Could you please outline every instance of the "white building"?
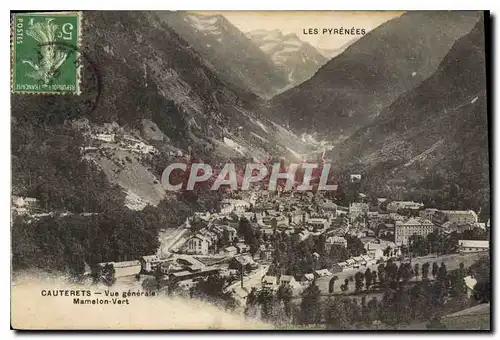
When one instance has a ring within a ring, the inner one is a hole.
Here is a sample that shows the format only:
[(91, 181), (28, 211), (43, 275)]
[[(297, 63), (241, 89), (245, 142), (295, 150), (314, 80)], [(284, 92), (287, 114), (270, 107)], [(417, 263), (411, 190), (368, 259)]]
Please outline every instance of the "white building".
[(434, 231), (436, 227), (432, 222), (426, 219), (420, 218), (411, 218), (405, 222), (400, 221), (396, 221), (395, 226), (395, 243), (398, 245), (408, 245), (409, 241), (409, 237), (415, 234), (420, 235), (425, 237), (426, 236)]
[(340, 245), (346, 248), (347, 248), (347, 241), (344, 237), (338, 236), (331, 236), (326, 239), (325, 248), (327, 255), (330, 252), (332, 245), (337, 244), (335, 245)]
[(350, 174), (350, 180), (353, 184), (354, 183), (360, 182), (362, 177), (361, 174)]
[(205, 236), (197, 234), (189, 239), (186, 243), (187, 249), (187, 253), (192, 254), (196, 254), (207, 255), (209, 252), (209, 248), (213, 241)]
[(329, 227), (329, 223), (327, 219), (323, 218), (309, 218), (306, 222), (306, 224), (316, 230), (317, 229), (323, 230)]
[(239, 213), (241, 214), (246, 211), (247, 208), (250, 207), (250, 203), (246, 201), (242, 200), (234, 199), (223, 199), (220, 203), (221, 209), (221, 213), (224, 214), (229, 214), (233, 212), (237, 214)]
[(306, 239), (310, 236), (310, 232), (309, 231), (304, 229), (305, 230), (301, 230), (298, 234), (298, 235), (300, 241), (304, 241)]
[(466, 253), (475, 252), (488, 251), (489, 249), (489, 241), (485, 240), (460, 240), (458, 241), (459, 251), (461, 253)]
[(162, 262), (161, 261), (160, 258), (156, 255), (149, 255), (145, 256), (142, 256), (140, 260), (139, 260), (141, 267), (142, 271), (146, 272), (150, 272), (157, 268), (155, 267)]
[(372, 243), (371, 242), (365, 245), (365, 249), (367, 250), (367, 255), (374, 259), (375, 261), (380, 260), (384, 258), (383, 251), (380, 244)]
[(446, 216), (447, 221), (453, 222), (459, 224), (473, 224), (478, 222), (478, 217), (476, 213), (472, 210), (463, 211), (441, 210), (440, 212)]
[(366, 266), (370, 266), (376, 264), (376, 259), (371, 257), (372, 256), (366, 255), (361, 255), (361, 258), (366, 262)]
[(369, 210), (369, 205), (366, 203), (360, 203), (354, 202), (349, 205), (349, 213), (351, 221), (351, 222), (355, 220), (357, 217), (365, 215)]
[(396, 212), (402, 209), (418, 210), (424, 207), (424, 204), (419, 202), (409, 201), (391, 201), (387, 206), (387, 210), (391, 212)]
[(431, 220), (433, 219), (434, 215), (438, 210), (439, 209), (432, 208), (428, 208), (421, 211), (420, 210), (419, 216), (426, 219)]
[(332, 273), (327, 269), (322, 269), (314, 271), (314, 274), (316, 278), (332, 275)]
[(276, 289), (277, 285), (277, 278), (273, 276), (264, 276), (262, 280), (262, 287), (268, 289)]
[(279, 285), (286, 285), (295, 286), (296, 282), (295, 278), (293, 276), (289, 275), (281, 275), (279, 281)]
[(111, 262), (107, 262), (99, 263), (99, 267), (103, 267), (107, 264), (112, 264), (115, 270), (115, 277), (131, 276), (132, 275), (138, 274), (141, 270), (141, 265), (140, 261), (136, 260), (131, 261)]
[(353, 269), (354, 268), (346, 263), (348, 262), (339, 262), (341, 263), (337, 263), (337, 264), (340, 268), (342, 272), (347, 271), (349, 271)]

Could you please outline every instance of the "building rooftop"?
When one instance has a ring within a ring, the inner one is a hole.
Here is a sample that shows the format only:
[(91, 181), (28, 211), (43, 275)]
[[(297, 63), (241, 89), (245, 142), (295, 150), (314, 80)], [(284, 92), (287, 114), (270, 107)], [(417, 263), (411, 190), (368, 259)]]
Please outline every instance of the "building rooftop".
[(282, 275), (280, 278), (280, 282), (291, 282), (294, 278), (293, 276), (289, 275)]
[(308, 273), (304, 274), (304, 277), (308, 280), (313, 280), (314, 278), (314, 274), (312, 273)]
[(458, 243), (458, 245), (462, 247), (481, 248), (489, 248), (490, 244), (490, 242), (486, 240), (459, 240)]
[(264, 276), (262, 280), (262, 283), (269, 284), (276, 284), (277, 280), (277, 278), (273, 276)]
[(435, 225), (429, 220), (424, 218), (417, 218), (413, 217), (411, 218), (405, 222), (400, 221), (396, 221), (396, 226), (407, 226), (418, 225), (431, 226)]
[(156, 255), (148, 255), (140, 257), (146, 262), (150, 262), (152, 261), (159, 260), (158, 256)]
[[(131, 261), (112, 262), (106, 262), (100, 263), (98, 264), (102, 266), (108, 264), (112, 264), (114, 268), (122, 268), (127, 267), (140, 265), (140, 262), (137, 260), (133, 260)], [(152, 255), (155, 256), (156, 258), (156, 255)]]

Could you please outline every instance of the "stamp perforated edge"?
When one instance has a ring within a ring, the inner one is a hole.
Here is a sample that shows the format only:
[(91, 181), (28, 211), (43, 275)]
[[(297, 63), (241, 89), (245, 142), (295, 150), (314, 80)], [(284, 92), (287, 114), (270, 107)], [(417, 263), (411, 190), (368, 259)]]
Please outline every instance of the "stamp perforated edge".
[[(11, 13), (11, 75), (10, 80), (11, 90), (11, 94), (41, 95), (81, 95), (81, 74), (82, 62), (79, 62), (75, 71), (76, 75), (76, 90), (71, 92), (65, 91), (67, 92), (56, 91), (52, 92), (22, 91), (15, 91), (14, 87), (15, 51), (15, 44), (14, 40), (15, 28), (15, 17), (17, 13)], [(82, 60), (80, 51), (82, 40), (82, 35), (83, 15), (81, 11), (64, 11), (62, 12), (42, 12), (20, 13), (22, 14), (45, 15), (60, 15), (73, 14), (77, 16), (78, 20), (78, 35), (77, 44), (75, 52), (78, 60)]]

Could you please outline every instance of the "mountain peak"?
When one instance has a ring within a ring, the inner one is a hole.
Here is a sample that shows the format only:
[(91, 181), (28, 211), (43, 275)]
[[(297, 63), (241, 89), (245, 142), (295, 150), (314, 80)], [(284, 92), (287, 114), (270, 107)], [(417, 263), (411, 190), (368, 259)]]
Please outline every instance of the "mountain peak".
[(257, 46), (272, 59), (272, 60), (287, 76), (289, 84), (288, 87), (297, 85), (310, 78), (327, 60), (325, 57), (310, 44), (301, 40), (295, 33), (283, 34), (282, 30), (276, 29), (271, 30), (267, 29), (259, 29), (245, 33), (253, 42)]
[(411, 12), (391, 20), (376, 28), (347, 47), (344, 52), (328, 62), (309, 80), (273, 98), (271, 106), (275, 111), (283, 110), (283, 114), (288, 117), (291, 127), (301, 131), (308, 130), (320, 132), (334, 140), (352, 133), (364, 125), (369, 124), (378, 113), (403, 93), (414, 88), (424, 80), (435, 72), (439, 64), (456, 40), (469, 32), (478, 20), (479, 12), (442, 12)]
[(195, 49), (207, 62), (211, 64), (224, 81), (244, 90), (251, 92), (263, 97), (267, 97), (276, 93), (288, 84), (283, 74), (263, 51), (253, 44), (252, 40), (222, 15), (206, 15), (180, 11), (182, 12), (162, 12), (159, 16), (165, 23), (171, 27)]

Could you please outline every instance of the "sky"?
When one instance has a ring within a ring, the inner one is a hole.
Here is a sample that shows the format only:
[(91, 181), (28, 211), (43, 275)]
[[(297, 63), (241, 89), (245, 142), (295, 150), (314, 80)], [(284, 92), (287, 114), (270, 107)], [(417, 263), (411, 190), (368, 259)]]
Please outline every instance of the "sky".
[[(316, 48), (325, 49), (335, 49), (340, 47), (354, 38), (362, 37), (359, 35), (322, 34), (323, 28), (365, 29), (366, 33), (387, 21), (395, 17), (400, 16), (404, 12), (388, 11), (227, 11), (217, 12), (214, 11), (210, 12), (197, 12), (200, 14), (221, 14), (242, 31), (246, 32), (259, 29), (264, 29), (268, 30), (277, 29), (281, 30), (284, 34), (295, 33), (302, 40), (308, 42)], [(319, 34), (304, 34), (304, 28), (307, 32), (309, 28), (318, 28)]]

